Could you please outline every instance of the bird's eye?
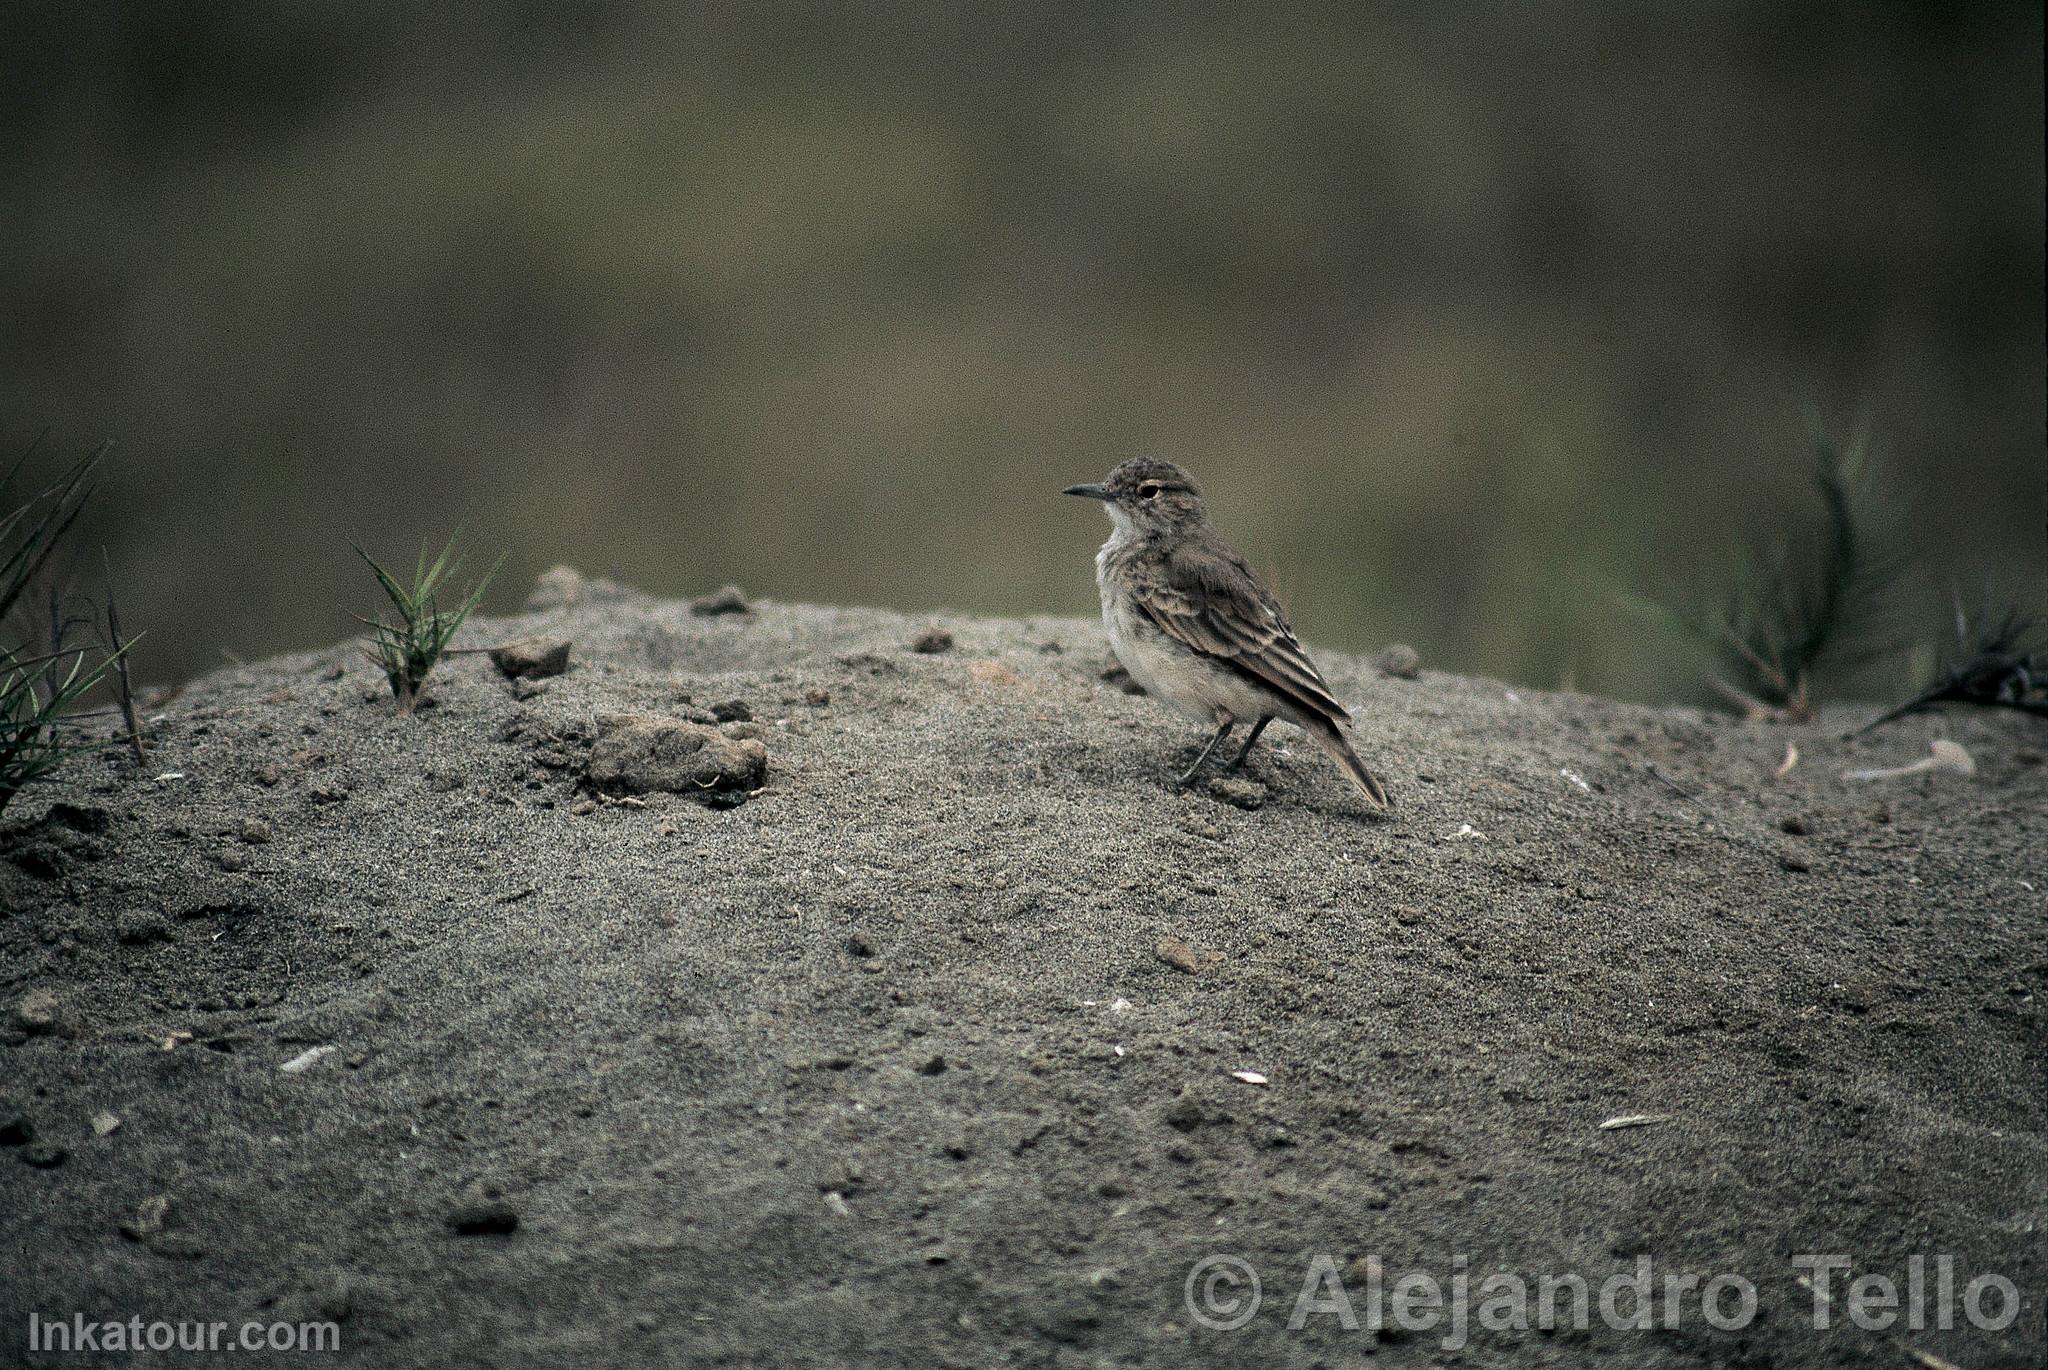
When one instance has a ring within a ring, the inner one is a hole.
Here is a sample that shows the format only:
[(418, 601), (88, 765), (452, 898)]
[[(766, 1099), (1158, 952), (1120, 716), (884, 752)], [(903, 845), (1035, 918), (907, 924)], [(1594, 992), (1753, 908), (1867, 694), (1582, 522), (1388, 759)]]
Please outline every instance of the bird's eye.
[(1154, 482), (1141, 485), (1138, 492), (1141, 498), (1148, 500), (1154, 499), (1160, 492), (1161, 487)]

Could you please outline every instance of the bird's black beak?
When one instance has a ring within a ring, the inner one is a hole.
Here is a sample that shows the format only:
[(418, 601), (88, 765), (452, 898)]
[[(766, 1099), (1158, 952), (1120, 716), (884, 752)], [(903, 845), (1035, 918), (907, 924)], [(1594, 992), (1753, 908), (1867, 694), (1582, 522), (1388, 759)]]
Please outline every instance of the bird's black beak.
[(1062, 493), (1069, 495), (1078, 496), (1107, 501), (1112, 498), (1109, 492), (1102, 484), (1078, 484), (1066, 488)]

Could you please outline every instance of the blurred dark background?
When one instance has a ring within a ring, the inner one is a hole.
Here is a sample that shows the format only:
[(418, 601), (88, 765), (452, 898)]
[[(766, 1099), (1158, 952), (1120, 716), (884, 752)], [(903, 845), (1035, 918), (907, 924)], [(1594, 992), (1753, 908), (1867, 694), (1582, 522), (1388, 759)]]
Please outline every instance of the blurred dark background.
[(1272, 575), (1309, 641), (1358, 650), (1407, 639), (1435, 666), (1649, 698), (1689, 689), (1688, 665), (1611, 594), (1707, 595), (1738, 544), (1814, 515), (1802, 409), (1866, 427), (1921, 535), (1930, 619), (1954, 580), (2044, 598), (2043, 64), (2040, 3), (1545, 3), (1256, 6), (544, 3), (12, 3), (0, 12), (0, 446), (15, 453), (46, 429), (34, 469), (118, 441), (87, 535), (108, 545), (148, 679), (341, 637), (375, 592), (348, 539), (398, 561), (462, 524), (481, 561), (510, 552), (487, 608), (515, 607), (534, 573), (558, 560), (677, 596), (732, 581), (772, 598), (1092, 615), (1101, 514), (1055, 493), (1135, 453), (1181, 459), (1208, 485), (1221, 527)]

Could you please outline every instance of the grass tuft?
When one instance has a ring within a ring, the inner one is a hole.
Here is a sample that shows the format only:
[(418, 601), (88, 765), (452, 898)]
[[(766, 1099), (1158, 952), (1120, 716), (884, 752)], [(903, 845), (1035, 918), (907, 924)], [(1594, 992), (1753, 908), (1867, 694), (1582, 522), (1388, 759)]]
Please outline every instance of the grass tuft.
[(1971, 615), (1958, 592), (1953, 599), (1955, 642), (1932, 679), (1919, 693), (1850, 734), (1858, 737), (1894, 720), (1945, 702), (2008, 708), (2048, 717), (2048, 624), (2010, 603), (1995, 604), (1987, 592), (1978, 613)]
[(447, 582), (460, 569), (461, 559), (456, 552), (458, 534), (430, 562), (423, 547), (409, 584), (401, 583), (357, 544), (354, 548), (372, 570), (395, 611), (396, 622), (357, 617), (373, 631), (365, 654), (385, 673), (400, 714), (411, 715), (418, 706), (424, 684), (453, 637), (478, 604), (504, 559), (503, 555), (451, 610), (443, 611), (439, 602)]
[(1813, 717), (1815, 677), (1824, 670), (1845, 671), (1898, 650), (1905, 640), (1897, 612), (1898, 590), (1914, 560), (1900, 511), (1880, 498), (1874, 468), (1861, 437), (1844, 441), (1812, 422), (1813, 478), (1825, 514), (1817, 543), (1800, 559), (1784, 544), (1766, 558), (1746, 550), (1736, 560), (1727, 597), (1716, 611), (1683, 611), (1638, 598), (1631, 602), (1690, 641), (1706, 663), (1708, 686), (1751, 719), (1804, 723)]
[[(62, 610), (62, 596), (53, 590), (48, 603), (50, 649), (40, 653), (27, 646), (0, 646), (0, 812), (25, 788), (47, 776), (73, 754), (97, 749), (94, 744), (65, 740), (59, 731), (75, 703), (93, 688), (121, 654), (118, 650), (89, 665), (87, 649), (66, 649), (63, 640), (72, 624)], [(44, 488), (16, 504), (9, 494), (27, 453), (0, 480), (0, 581), (0, 623), (4, 623), (27, 595), (71, 529), (93, 489), (92, 476), (111, 444), (104, 444)]]

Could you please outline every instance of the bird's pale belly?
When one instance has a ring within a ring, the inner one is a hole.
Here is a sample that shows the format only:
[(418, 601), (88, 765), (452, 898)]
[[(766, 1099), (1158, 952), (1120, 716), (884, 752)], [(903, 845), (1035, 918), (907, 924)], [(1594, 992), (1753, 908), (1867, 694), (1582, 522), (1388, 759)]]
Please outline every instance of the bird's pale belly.
[(1269, 692), (1260, 689), (1229, 668), (1204, 659), (1130, 610), (1120, 608), (1112, 597), (1104, 595), (1103, 620), (1114, 653), (1130, 675), (1152, 697), (1211, 727), (1227, 718), (1248, 724), (1270, 714), (1294, 722), (1294, 711)]

